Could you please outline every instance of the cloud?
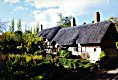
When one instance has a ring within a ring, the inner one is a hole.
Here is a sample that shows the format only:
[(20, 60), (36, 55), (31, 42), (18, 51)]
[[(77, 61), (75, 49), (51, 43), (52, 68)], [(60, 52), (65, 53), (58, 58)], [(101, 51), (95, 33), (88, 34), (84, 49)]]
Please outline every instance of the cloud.
[(39, 10), (35, 10), (34, 12), (33, 10), (33, 15), (37, 15), (43, 12)]
[(24, 2), (29, 3), (32, 7), (34, 4), (34, 0), (24, 0)]
[(21, 0), (6, 0), (3, 2), (8, 3), (16, 3), (20, 1)]
[(15, 11), (19, 11), (28, 10), (28, 8), (27, 7), (19, 6), (14, 9), (12, 10)]
[[(83, 16), (88, 14), (92, 11), (93, 12), (96, 10), (98, 10), (109, 3), (109, 0), (105, 1), (106, 0), (35, 0), (32, 2), (34, 7), (39, 10), (35, 10), (33, 13), (35, 19), (41, 23), (45, 24), (45, 26), (54, 26), (56, 25), (58, 20), (59, 20), (57, 14), (57, 13), (61, 12), (63, 15), (64, 16), (72, 16), (76, 18), (76, 17), (80, 16), (84, 15)], [(43, 10), (40, 10), (44, 8), (48, 8), (47, 9), (42, 11)], [(58, 8), (53, 8), (53, 7), (57, 7)]]
[(104, 6), (106, 2), (103, 0), (66, 0), (62, 1), (62, 2), (59, 6), (63, 14), (65, 15), (69, 13), (71, 15), (75, 16), (80, 15), (84, 15), (89, 13), (91, 11), (89, 10), (94, 10), (95, 8), (98, 9), (96, 8), (100, 9), (98, 8)]
[(31, 2), (31, 3), (35, 0), (24, 0), (27, 2)]
[(34, 6), (37, 8), (45, 8), (58, 6), (60, 4), (59, 1), (60, 0), (35, 0), (34, 2)]
[(34, 17), (36, 21), (36, 22), (40, 22), (40, 24), (43, 24), (44, 28), (46, 28), (53, 27), (57, 25), (57, 21), (59, 21), (59, 18), (57, 13), (59, 13), (59, 10), (57, 9), (49, 9), (45, 11), (40, 12), (42, 11), (38, 10), (37, 10), (33, 12)]
[(110, 4), (111, 1), (110, 0), (106, 0), (106, 3), (109, 4)]
[(75, 13), (79, 11), (80, 12), (81, 11), (85, 11), (89, 8), (91, 7), (104, 5), (104, 3), (106, 3), (110, 0), (106, 0), (108, 1), (106, 2), (103, 0), (91, 0), (93, 1), (89, 0), (34, 0), (33, 3), (34, 1), (34, 5), (37, 9), (46, 8), (54, 7), (58, 6), (62, 11), (62, 12), (66, 13), (64, 12), (68, 13), (66, 12), (71, 12), (71, 13), (75, 12)]

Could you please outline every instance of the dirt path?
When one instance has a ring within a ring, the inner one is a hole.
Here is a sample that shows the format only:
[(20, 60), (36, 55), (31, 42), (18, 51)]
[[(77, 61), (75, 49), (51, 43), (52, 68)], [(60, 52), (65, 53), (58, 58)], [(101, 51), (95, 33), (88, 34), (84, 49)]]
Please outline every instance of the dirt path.
[(118, 69), (114, 69), (116, 70), (98, 70), (90, 74), (87, 74), (89, 75), (84, 78), (80, 80), (118, 80)]

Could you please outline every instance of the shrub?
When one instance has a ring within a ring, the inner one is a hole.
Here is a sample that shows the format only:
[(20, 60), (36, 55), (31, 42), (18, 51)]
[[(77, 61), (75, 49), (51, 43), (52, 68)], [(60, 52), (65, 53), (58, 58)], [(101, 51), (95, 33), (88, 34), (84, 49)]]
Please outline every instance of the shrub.
[[(3, 53), (9, 53), (13, 54), (11, 53), (18, 54), (22, 54), (27, 53), (32, 54), (36, 53), (34, 54), (43, 53), (43, 51), (40, 51), (40, 52), (36, 50), (43, 50), (43, 38), (41, 37), (36, 36), (36, 34), (27, 33), (25, 34), (20, 31), (15, 31), (17, 32), (8, 32), (4, 33), (1, 35), (0, 36), (0, 44), (1, 42), (0, 47), (0, 51)], [(39, 47), (40, 45), (40, 49)]]
[(104, 51), (102, 51), (100, 55), (100, 58), (98, 59), (101, 59), (105, 57), (106, 55)]
[(61, 50), (57, 52), (57, 56), (58, 56), (66, 58), (70, 58), (72, 55), (70, 51), (65, 50)]

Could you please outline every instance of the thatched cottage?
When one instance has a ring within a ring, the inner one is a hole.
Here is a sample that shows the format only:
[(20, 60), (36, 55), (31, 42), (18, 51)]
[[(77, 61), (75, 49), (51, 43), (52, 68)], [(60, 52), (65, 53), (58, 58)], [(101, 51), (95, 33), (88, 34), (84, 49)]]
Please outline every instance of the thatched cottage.
[[(94, 23), (81, 25), (79, 26), (74, 26), (66, 28), (59, 28), (57, 31), (52, 28), (46, 29), (40, 32), (39, 35), (40, 36), (44, 36), (47, 40), (48, 38), (49, 42), (56, 43), (56, 45), (62, 46), (71, 51), (72, 51), (73, 56), (74, 55), (80, 55), (87, 54), (89, 60), (90, 60), (94, 62), (98, 60), (102, 51), (106, 52), (105, 53), (108, 57), (112, 57), (117, 56), (117, 51), (115, 43), (116, 43), (117, 39), (117, 32), (114, 24), (110, 21), (100, 21), (100, 16), (98, 12), (97, 12), (94, 18), (95, 18)], [(53, 35), (53, 38), (50, 38), (49, 40), (50, 35)], [(52, 32), (57, 32), (55, 33)]]
[(96, 12), (94, 18), (94, 23), (90, 24), (86, 24), (78, 26), (75, 26), (67, 28), (60, 29), (58, 33), (56, 35), (52, 41), (53, 43), (53, 41), (57, 43), (57, 44), (65, 47), (69, 49), (68, 50), (72, 51), (72, 54), (75, 55), (81, 55), (81, 57), (84, 53), (84, 55), (87, 54), (88, 59), (94, 62), (98, 60), (102, 51), (106, 52), (105, 53), (108, 57), (112, 57), (117, 56), (116, 41), (117, 43), (117, 32), (114, 24), (110, 21), (100, 21), (100, 16), (99, 12)]
[(94, 60), (96, 61), (100, 55), (100, 54), (103, 50), (107, 55), (108, 56), (115, 56), (117, 55), (117, 51), (116, 48), (115, 43), (117, 40), (117, 32), (115, 26), (112, 22), (108, 21), (104, 21), (100, 22), (91, 24), (87, 24), (79, 26), (75, 26), (67, 28), (60, 29), (58, 33), (56, 35), (52, 41), (52, 42), (54, 41), (59, 45), (66, 47), (68, 47), (68, 51), (69, 50), (73, 52), (72, 54), (77, 55), (82, 55), (84, 53), (88, 53), (90, 58), (90, 60)]
[(51, 41), (55, 36), (61, 28), (62, 27), (57, 26), (59, 27), (54, 27), (42, 30), (38, 33), (38, 36), (41, 36), (45, 38), (45, 50), (50, 53), (52, 51), (52, 47), (55, 46), (50, 43)]
[(57, 33), (61, 28), (62, 27), (54, 27), (46, 29), (45, 29), (39, 32), (38, 35), (39, 36), (43, 36), (44, 37), (49, 41), (51, 41)]

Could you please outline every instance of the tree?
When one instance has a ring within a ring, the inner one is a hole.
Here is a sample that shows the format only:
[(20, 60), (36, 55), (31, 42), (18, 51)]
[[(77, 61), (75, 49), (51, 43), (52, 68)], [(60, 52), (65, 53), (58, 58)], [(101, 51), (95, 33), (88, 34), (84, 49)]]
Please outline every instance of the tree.
[(0, 33), (3, 33), (6, 29), (6, 24), (9, 22), (2, 22), (0, 19)]
[(20, 32), (21, 30), (21, 20), (19, 19), (17, 23), (17, 27)]
[(113, 22), (115, 25), (117, 32), (118, 30), (118, 17), (110, 17), (109, 20)]
[(30, 32), (32, 32), (32, 27), (31, 25)]
[(25, 33), (27, 30), (27, 24), (25, 24)]
[(57, 25), (63, 27), (67, 27), (71, 26), (71, 22), (72, 16), (66, 17), (68, 16), (64, 17), (63, 18), (62, 13), (59, 13), (58, 15), (60, 19), (61, 20), (57, 22)]
[(114, 23), (118, 22), (118, 21), (117, 17), (111, 17), (108, 19)]
[(37, 34), (39, 31), (39, 23), (37, 23), (36, 27), (37, 28), (35, 29)]
[(13, 32), (14, 32), (14, 17), (11, 21), (10, 31)]

